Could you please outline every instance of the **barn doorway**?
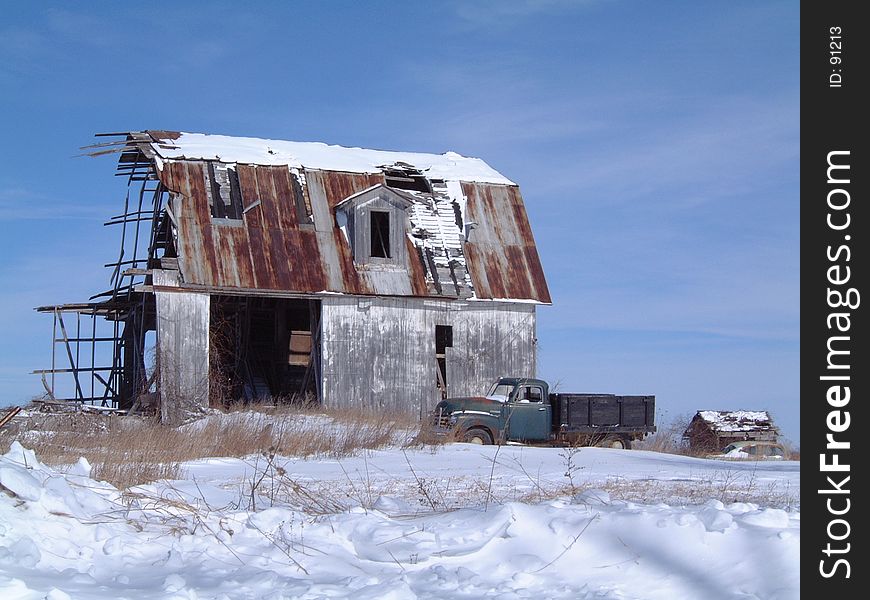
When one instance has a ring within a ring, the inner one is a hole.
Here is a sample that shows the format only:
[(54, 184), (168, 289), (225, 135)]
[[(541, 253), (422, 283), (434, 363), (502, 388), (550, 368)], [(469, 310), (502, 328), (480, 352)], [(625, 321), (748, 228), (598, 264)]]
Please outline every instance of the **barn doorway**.
[(259, 297), (213, 296), (211, 306), (210, 351), (210, 404), (217, 406), (236, 401), (266, 403), (319, 403), (322, 397), (320, 386), (320, 319), (321, 309), (319, 300)]

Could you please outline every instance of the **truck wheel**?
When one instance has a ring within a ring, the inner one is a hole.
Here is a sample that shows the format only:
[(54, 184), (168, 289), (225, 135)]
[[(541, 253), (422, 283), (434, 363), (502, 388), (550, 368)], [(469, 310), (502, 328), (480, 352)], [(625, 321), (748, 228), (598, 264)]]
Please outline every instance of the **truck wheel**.
[(467, 443), (485, 445), (489, 445), (493, 444), (492, 436), (485, 430), (481, 428), (470, 428), (462, 435), (462, 440)]
[(598, 445), (602, 447), (618, 449), (630, 449), (630, 441), (626, 438), (615, 436), (608, 436)]

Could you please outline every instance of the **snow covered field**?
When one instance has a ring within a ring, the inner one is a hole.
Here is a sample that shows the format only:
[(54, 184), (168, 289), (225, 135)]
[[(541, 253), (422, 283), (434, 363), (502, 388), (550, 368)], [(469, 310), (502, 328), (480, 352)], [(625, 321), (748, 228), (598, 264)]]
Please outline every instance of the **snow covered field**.
[(386, 599), (427, 598), (782, 599), (799, 597), (799, 462), (726, 462), (639, 451), (454, 445), (364, 452), (342, 459), (253, 456), (244, 460), (213, 458), (184, 464), (185, 480), (159, 482), (123, 492), (90, 478), (85, 460), (63, 473), (41, 464), (37, 456), (15, 443), (0, 463), (0, 598), (50, 599), (79, 598), (323, 598)]

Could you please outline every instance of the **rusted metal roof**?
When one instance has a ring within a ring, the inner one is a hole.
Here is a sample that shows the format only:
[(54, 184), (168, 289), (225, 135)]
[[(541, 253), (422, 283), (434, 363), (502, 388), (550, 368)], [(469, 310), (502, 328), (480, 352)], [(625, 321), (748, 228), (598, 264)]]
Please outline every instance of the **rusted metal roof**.
[[(178, 262), (185, 286), (219, 290), (251, 290), (306, 294), (326, 292), (365, 295), (402, 295), (463, 298), (483, 300), (521, 300), (547, 303), (551, 300), (519, 188), (477, 159), (465, 159), (456, 155), (420, 155), (353, 150), (352, 157), (377, 162), (386, 156), (394, 161), (366, 172), (349, 172), (310, 167), (290, 159), (280, 165), (280, 151), (267, 155), (264, 165), (229, 161), (232, 157), (196, 147), (201, 158), (192, 158), (189, 146), (181, 159), (178, 140), (192, 134), (155, 131), (127, 134), (127, 145), (119, 150), (123, 159), (149, 160), (162, 183), (173, 193), (169, 205), (177, 230)], [(389, 170), (394, 185), (397, 170), (415, 174), (418, 188), (393, 190), (408, 199), (406, 247), (408, 261), (404, 269), (381, 269), (355, 264), (352, 246), (336, 222), (336, 206), (353, 195), (388, 181), (384, 173)], [(240, 218), (213, 218), (210, 202), (230, 201), (230, 194), (215, 194), (209, 184), (209, 157), (213, 172), (217, 163), (232, 170)], [(442, 173), (467, 175), (472, 180), (438, 180), (429, 174), (436, 165)], [(445, 156), (461, 164), (454, 171), (432, 158)], [(423, 157), (427, 164), (408, 163), (416, 156)], [(318, 152), (338, 147), (318, 145)], [(292, 146), (278, 146), (285, 155)], [(350, 164), (343, 156), (337, 163)], [(248, 146), (251, 138), (239, 138)], [(458, 159), (479, 161), (465, 164)]]
[(469, 269), (478, 297), (490, 299), (531, 299), (550, 304), (551, 299), (521, 195), (517, 186), (502, 186), (462, 182), (462, 190), (467, 200), (468, 221), (477, 225), (470, 231), (465, 247)]

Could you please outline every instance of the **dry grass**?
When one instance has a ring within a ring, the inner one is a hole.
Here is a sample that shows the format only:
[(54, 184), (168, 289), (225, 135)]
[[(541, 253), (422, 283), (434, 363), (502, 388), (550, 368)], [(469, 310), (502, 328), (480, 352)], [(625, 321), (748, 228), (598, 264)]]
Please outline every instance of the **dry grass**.
[(690, 448), (683, 435), (692, 417), (690, 414), (684, 414), (669, 420), (662, 419), (663, 423), (659, 425), (657, 431), (643, 440), (634, 442), (631, 448), (671, 454), (694, 457), (703, 457), (718, 450), (714, 448), (707, 450)]
[(689, 456), (698, 456), (698, 452), (693, 452), (682, 439), (682, 433), (685, 428), (681, 421), (677, 421), (672, 423), (659, 427), (658, 431), (642, 440), (633, 442), (632, 448), (640, 450), (647, 450), (656, 452)]
[(3, 430), (0, 440), (0, 450), (5, 452), (14, 439), (34, 450), (42, 461), (53, 466), (71, 464), (84, 456), (93, 467), (92, 476), (111, 483), (120, 489), (160, 479), (182, 478), (180, 463), (211, 457), (244, 457), (268, 452), (289, 456), (307, 457), (317, 455), (336, 457), (348, 456), (362, 449), (375, 449), (393, 445), (408, 446), (414, 443), (420, 423), (410, 418), (346, 410), (338, 411), (318, 411), (287, 407), (273, 407), (250, 411), (233, 411), (228, 414), (216, 414), (177, 428), (167, 427), (148, 419), (79, 413), (63, 414), (34, 414)]
[[(451, 510), (467, 506), (486, 506), (512, 501), (539, 502), (558, 497), (572, 496), (591, 488), (607, 490), (613, 500), (691, 504), (714, 498), (727, 502), (740, 501), (790, 508), (797, 504), (797, 491), (778, 484), (760, 484), (753, 471), (724, 468), (709, 476), (681, 481), (635, 480), (616, 477), (591, 483), (582, 476), (576, 455), (584, 450), (570, 447), (559, 450), (565, 467), (562, 477), (548, 481), (516, 464), (508, 464), (510, 472), (522, 471), (526, 480), (501, 481), (503, 465), (495, 456), (489, 478), (461, 476), (443, 478), (420, 472), (408, 461), (414, 479), (371, 480), (368, 473), (345, 473), (345, 482), (297, 481), (282, 469), (275, 457), (348, 456), (368, 449), (417, 446), (425, 441), (419, 437), (417, 419), (361, 412), (262, 406), (213, 415), (177, 428), (166, 427), (147, 419), (89, 414), (32, 414), (0, 430), (0, 451), (5, 452), (13, 439), (34, 450), (42, 461), (55, 467), (73, 463), (83, 456), (93, 465), (92, 476), (123, 489), (161, 479), (183, 479), (183, 462), (213, 457), (247, 458), (254, 468), (254, 478), (248, 482), (242, 500), (253, 509), (264, 501), (286, 503), (312, 514), (328, 514), (355, 505), (370, 507), (382, 495), (411, 498), (421, 511)], [(646, 439), (644, 448), (666, 452), (684, 453), (668, 432)]]

